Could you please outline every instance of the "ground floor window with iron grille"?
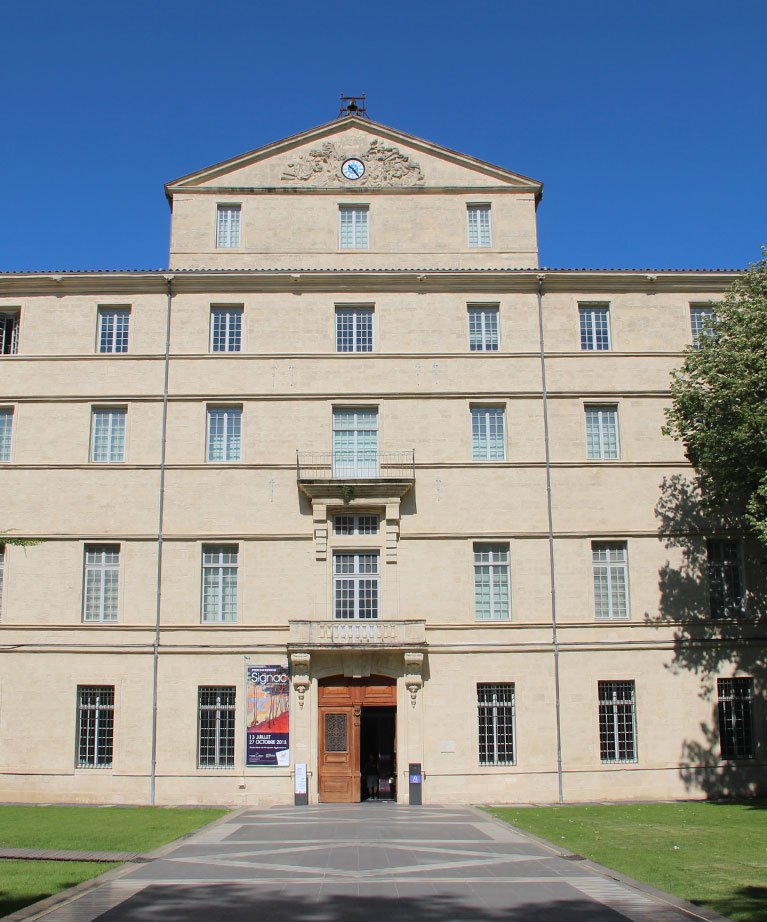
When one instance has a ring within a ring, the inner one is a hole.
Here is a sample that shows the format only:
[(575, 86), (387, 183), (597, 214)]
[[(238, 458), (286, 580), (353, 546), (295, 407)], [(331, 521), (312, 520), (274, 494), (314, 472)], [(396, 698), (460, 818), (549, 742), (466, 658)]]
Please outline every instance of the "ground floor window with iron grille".
[(599, 712), (600, 758), (603, 763), (637, 762), (635, 685), (634, 681), (598, 681)]
[(336, 619), (363, 619), (368, 620), (377, 619), (379, 615), (379, 552), (366, 553), (335, 553), (334, 558), (334, 613)]
[(112, 766), (113, 758), (114, 728), (114, 686), (78, 686), (77, 699), (78, 718), (77, 741), (77, 766), (85, 768), (108, 768)]
[(235, 732), (235, 705), (236, 689), (232, 687), (198, 687), (198, 768), (222, 768), (234, 766)]
[(746, 759), (754, 757), (752, 718), (752, 678), (732, 678), (717, 680), (718, 698), (718, 719), (722, 759)]
[(515, 761), (514, 723), (515, 717), (514, 692), (514, 683), (478, 683), (477, 688), (479, 765), (513, 765)]

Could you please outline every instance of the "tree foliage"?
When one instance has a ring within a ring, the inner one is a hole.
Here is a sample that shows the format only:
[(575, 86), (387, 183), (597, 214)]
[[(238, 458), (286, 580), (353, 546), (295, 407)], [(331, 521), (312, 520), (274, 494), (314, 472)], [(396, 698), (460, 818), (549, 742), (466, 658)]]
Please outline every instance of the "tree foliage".
[(767, 253), (765, 249), (763, 259), (749, 267), (748, 271), (735, 282), (723, 300), (713, 305), (715, 313), (709, 334), (701, 336), (699, 349), (688, 349), (683, 366), (674, 374), (671, 388), (673, 405), (667, 412), (666, 433), (683, 440), (687, 457), (696, 470), (701, 494), (709, 505), (742, 513), (761, 541), (767, 546)]

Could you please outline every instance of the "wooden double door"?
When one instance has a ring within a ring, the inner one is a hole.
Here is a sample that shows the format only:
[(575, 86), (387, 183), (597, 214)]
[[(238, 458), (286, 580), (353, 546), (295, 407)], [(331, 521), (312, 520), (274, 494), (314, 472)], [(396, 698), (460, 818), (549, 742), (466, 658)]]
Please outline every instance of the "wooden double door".
[[(362, 800), (362, 779), (361, 724), (365, 709), (376, 709), (377, 715), (384, 709), (396, 713), (396, 684), (394, 679), (376, 675), (365, 679), (351, 679), (340, 675), (319, 680), (319, 772), (319, 798), (322, 803), (353, 803)], [(394, 763), (396, 745), (393, 730), (390, 744), (392, 765)]]

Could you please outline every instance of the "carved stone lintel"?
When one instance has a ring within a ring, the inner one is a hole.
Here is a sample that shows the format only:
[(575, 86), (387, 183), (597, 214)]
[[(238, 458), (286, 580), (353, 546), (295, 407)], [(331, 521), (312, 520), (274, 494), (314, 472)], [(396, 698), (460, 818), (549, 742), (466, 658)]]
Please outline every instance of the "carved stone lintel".
[[(424, 176), (419, 165), (396, 147), (386, 145), (379, 139), (373, 139), (365, 152), (356, 147), (340, 146), (330, 141), (297, 156), (287, 164), (280, 178), (284, 183), (303, 183), (320, 187), (337, 186), (341, 187), (412, 186), (423, 182)], [(341, 173), (343, 162), (353, 156), (363, 160), (366, 168), (363, 177), (353, 181), (345, 180)]]
[(298, 697), (299, 708), (303, 708), (305, 695), (310, 686), (309, 668), (310, 668), (310, 653), (291, 653), (290, 658), (291, 664), (292, 682)]
[(423, 663), (423, 653), (417, 652), (408, 652), (404, 653), (405, 669), (404, 683), (410, 695), (412, 708), (416, 706), (417, 693), (423, 686), (423, 679), (422, 675)]

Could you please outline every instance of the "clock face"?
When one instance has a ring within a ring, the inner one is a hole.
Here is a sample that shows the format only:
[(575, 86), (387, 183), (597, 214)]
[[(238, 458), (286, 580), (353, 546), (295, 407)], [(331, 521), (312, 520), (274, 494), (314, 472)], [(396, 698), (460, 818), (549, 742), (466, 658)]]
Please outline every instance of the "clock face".
[(361, 178), (365, 172), (365, 166), (361, 160), (354, 158), (345, 161), (342, 166), (341, 171), (343, 176), (349, 180), (356, 180)]

